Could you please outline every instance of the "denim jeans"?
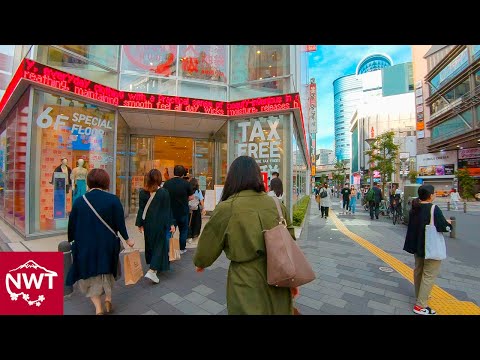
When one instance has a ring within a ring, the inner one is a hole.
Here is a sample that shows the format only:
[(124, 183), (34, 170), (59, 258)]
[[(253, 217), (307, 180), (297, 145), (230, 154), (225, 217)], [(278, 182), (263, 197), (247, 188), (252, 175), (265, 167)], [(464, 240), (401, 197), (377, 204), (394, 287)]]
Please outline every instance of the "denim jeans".
[(352, 197), (350, 200), (350, 204), (349, 204), (351, 212), (354, 214), (355, 214), (356, 208), (356, 203), (357, 199), (356, 197)]
[(179, 232), (179, 236), (180, 250), (185, 250), (188, 233), (188, 228), (189, 216), (188, 214), (176, 217), (174, 215), (174, 226), (178, 226)]

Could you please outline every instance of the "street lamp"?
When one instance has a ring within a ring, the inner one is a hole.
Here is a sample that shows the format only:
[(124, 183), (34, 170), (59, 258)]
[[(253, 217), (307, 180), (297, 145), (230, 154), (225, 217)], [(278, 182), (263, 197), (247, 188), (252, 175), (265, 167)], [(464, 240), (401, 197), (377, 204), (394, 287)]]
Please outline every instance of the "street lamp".
[(399, 155), (402, 165), (402, 170), (403, 168), (402, 174), (403, 182), (402, 180), (403, 185), (402, 187), (404, 188), (406, 181), (406, 169), (405, 165), (406, 161), (410, 158), (410, 153), (408, 152), (401, 152)]
[[(372, 165), (371, 156), (369, 156), (369, 167), (370, 183), (370, 187), (373, 187), (373, 173), (371, 169)], [(371, 150), (373, 144), (376, 140), (376, 138), (369, 138), (364, 140), (369, 146)]]

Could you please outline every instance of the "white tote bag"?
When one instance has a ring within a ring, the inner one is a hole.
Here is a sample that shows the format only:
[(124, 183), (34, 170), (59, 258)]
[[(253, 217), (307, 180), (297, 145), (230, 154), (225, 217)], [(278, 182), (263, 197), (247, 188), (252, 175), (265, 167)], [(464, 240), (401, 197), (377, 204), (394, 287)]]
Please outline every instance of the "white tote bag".
[(442, 233), (438, 232), (434, 224), (434, 210), (436, 205), (432, 205), (431, 210), (431, 215), (430, 224), (426, 225), (425, 230), (425, 259), (442, 260), (446, 258), (446, 246), (444, 237)]

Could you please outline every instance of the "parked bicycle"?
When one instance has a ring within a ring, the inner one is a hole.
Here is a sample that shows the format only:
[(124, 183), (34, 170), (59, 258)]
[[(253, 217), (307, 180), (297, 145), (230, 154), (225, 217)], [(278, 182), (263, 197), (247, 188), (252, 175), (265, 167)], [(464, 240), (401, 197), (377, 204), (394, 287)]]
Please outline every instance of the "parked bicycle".
[(395, 199), (394, 203), (392, 207), (392, 218), (394, 226), (397, 222), (399, 222), (404, 223), (405, 219), (405, 218), (402, 211), (401, 202), (396, 199)]

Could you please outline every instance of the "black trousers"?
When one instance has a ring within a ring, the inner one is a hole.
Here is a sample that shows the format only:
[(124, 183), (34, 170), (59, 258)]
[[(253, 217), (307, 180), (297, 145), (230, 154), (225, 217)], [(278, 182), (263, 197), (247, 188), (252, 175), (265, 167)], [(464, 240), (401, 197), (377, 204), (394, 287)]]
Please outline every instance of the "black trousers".
[(329, 207), (325, 207), (321, 206), (321, 216), (323, 217), (325, 217), (323, 216), (328, 217), (329, 211)]
[(369, 203), (370, 217), (372, 220), (374, 216), (374, 210), (375, 212), (375, 216), (377, 220), (379, 216), (379, 203), (378, 203), (374, 201), (370, 201)]

